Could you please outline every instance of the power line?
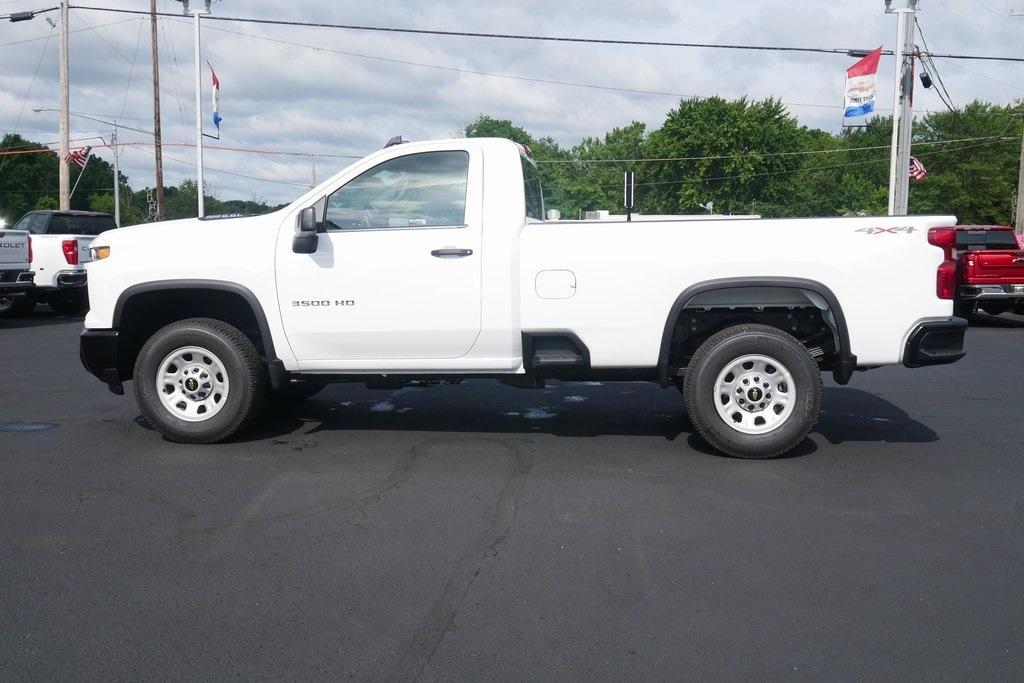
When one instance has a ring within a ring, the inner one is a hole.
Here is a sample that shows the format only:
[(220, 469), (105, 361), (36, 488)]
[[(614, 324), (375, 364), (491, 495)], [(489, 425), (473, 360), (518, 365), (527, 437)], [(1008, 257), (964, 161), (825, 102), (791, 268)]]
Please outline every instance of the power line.
[[(843, 148), (820, 150), (807, 150), (776, 152), (750, 152), (741, 154), (686, 157), (655, 158), (609, 159), (579, 159), (535, 160), (537, 164), (578, 164), (601, 163), (645, 163), (691, 161), (722, 160), (752, 157), (767, 157), (846, 153), (847, 152), (870, 151), (885, 149), (890, 149), (890, 145), (871, 146)], [(976, 137), (947, 140), (915, 142), (914, 146), (933, 145), (942, 145), (981, 140), (991, 141), (992, 136), (980, 136)], [(1008, 140), (1015, 140), (1018, 138), (1008, 138)]]
[[(829, 48), (728, 44), (593, 38), (501, 33), (457, 31), (343, 24), (276, 19), (267, 19), (213, 15), (205, 17), (205, 21), (233, 22), (269, 25), (424, 35), (482, 38), (510, 40), (630, 46), (693, 48), (828, 54), (847, 56), (868, 51), (856, 48)], [(1024, 57), (987, 56), (956, 54), (938, 54), (934, 56), (952, 59), (963, 59), (1020, 62), (1024, 62)], [(72, 5), (71, 9), (134, 14), (150, 14), (146, 11), (79, 5)], [(181, 15), (163, 12), (158, 16), (180, 17)], [(886, 50), (881, 54), (892, 55), (892, 50)]]
[[(521, 81), (601, 90), (605, 91), (658, 96), (664, 96), (683, 99), (700, 98), (699, 95), (613, 86), (600, 84), (542, 78), (497, 72), (493, 72), (412, 61), (354, 52), (254, 34), (231, 29), (211, 26), (208, 29), (284, 45), (309, 49), (318, 52), (335, 54), (383, 62), (478, 76), (502, 78)], [(790, 102), (782, 101), (785, 106), (832, 109), (843, 109), (842, 105), (814, 103)], [(172, 20), (176, 23), (187, 24), (190, 22)], [(876, 111), (891, 111), (891, 109), (880, 109)]]
[[(26, 106), (34, 85), (36, 81), (41, 64), (45, 56), (49, 44), (49, 40), (52, 35), (53, 27), (51, 26), (50, 32), (46, 37), (46, 41), (41, 52), (36, 64), (27, 90), (19, 111), (15, 125), (16, 128), (20, 123)], [(6, 158), (0, 162), (0, 169), (1, 171), (6, 163)]]
[[(0, 48), (19, 45), (46, 40), (51, 36), (47, 35), (0, 44)], [(141, 20), (134, 17), (102, 24), (98, 24), (93, 28), (99, 28), (112, 26)], [(83, 29), (72, 29), (67, 32), (70, 34), (83, 32), (91, 29), (81, 28)]]

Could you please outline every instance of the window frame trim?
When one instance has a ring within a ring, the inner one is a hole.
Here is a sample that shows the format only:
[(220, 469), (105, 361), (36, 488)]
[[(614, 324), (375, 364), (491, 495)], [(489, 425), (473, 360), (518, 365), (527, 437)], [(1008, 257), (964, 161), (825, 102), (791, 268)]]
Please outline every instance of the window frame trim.
[(330, 197), (361, 177), (383, 165), (399, 159), (428, 154), (447, 153), (460, 153), (466, 155), (465, 198), (463, 204), (463, 218), (465, 219), (468, 209), (468, 204), (473, 156), (470, 150), (459, 148), (415, 151), (404, 154), (399, 154), (379, 162), (360, 172), (322, 197), (323, 207), (323, 216), (317, 233), (330, 234), (339, 234), (359, 232), (378, 232), (441, 229), (447, 230), (464, 229), (469, 227), (469, 223), (415, 226), (385, 226), (342, 228), (329, 228), (327, 216)]

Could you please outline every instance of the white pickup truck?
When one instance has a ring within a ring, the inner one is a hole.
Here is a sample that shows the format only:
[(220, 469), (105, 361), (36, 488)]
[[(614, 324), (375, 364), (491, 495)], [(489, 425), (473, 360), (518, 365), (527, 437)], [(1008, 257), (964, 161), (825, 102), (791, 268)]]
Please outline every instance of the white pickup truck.
[(84, 366), (117, 393), (133, 378), (139, 409), (158, 431), (173, 442), (206, 443), (226, 439), (251, 423), (268, 396), (309, 393), (332, 381), (365, 382), (371, 386), (396, 387), (405, 382), (487, 377), (523, 387), (543, 386), (544, 380), (644, 380), (681, 389), (691, 422), (707, 442), (728, 455), (771, 458), (797, 446), (815, 425), (822, 401), (822, 369), (846, 384), (854, 371), (893, 363), (911, 367), (952, 362), (962, 357), (966, 321), (952, 316), (955, 286), (953, 217), (883, 217), (765, 220), (545, 221), (543, 193), (528, 149), (503, 139), (456, 139), (389, 146), (350, 166), (280, 211), (257, 217), (178, 221), (111, 231), (96, 238), (89, 270), (90, 305), (80, 346)]
[(94, 238), (101, 233), (117, 227), (111, 214), (82, 211), (33, 210), (24, 215), (14, 227), (33, 234), (33, 270), (35, 274), (35, 287), (28, 292), (19, 306), (22, 313), (28, 312), (38, 301), (43, 301), (59, 312), (68, 315), (78, 315), (85, 312), (88, 306), (86, 263), (91, 260), (89, 248)]
[(0, 316), (20, 313), (24, 307), (24, 293), (32, 288), (34, 275), (30, 268), (32, 257), (31, 236), (23, 231), (0, 229)]

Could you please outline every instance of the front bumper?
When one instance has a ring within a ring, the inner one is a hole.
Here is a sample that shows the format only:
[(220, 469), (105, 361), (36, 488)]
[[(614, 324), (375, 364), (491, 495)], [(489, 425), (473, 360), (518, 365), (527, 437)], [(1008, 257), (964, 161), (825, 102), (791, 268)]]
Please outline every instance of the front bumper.
[(931, 365), (938, 365), (956, 362), (965, 356), (964, 341), (969, 321), (956, 317), (925, 320), (917, 324), (906, 343), (903, 359), (903, 363), (906, 367), (915, 368)]
[(86, 370), (107, 384), (111, 392), (120, 395), (124, 394), (118, 363), (118, 330), (96, 330), (85, 329), (80, 336), (80, 359)]
[(959, 299), (966, 301), (989, 301), (993, 300), (1010, 301), (1016, 300), (1024, 302), (1024, 283), (1018, 284), (994, 285), (963, 285), (959, 292)]

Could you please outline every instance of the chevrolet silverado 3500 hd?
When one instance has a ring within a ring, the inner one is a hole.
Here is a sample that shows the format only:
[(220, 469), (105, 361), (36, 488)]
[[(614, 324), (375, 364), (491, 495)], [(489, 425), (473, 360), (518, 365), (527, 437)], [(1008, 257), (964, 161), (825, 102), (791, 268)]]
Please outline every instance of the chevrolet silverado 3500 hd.
[(804, 439), (818, 419), (823, 393), (820, 371), (831, 371), (838, 382), (847, 383), (855, 370), (890, 364), (916, 367), (961, 359), (966, 322), (952, 315), (956, 284), (954, 217), (883, 217), (759, 220), (545, 221), (543, 193), (528, 149), (504, 139), (455, 139), (388, 146), (347, 168), (278, 212), (257, 217), (179, 221), (107, 231), (95, 239), (88, 269), (91, 305), (80, 341), (83, 364), (117, 393), (132, 378), (140, 410), (158, 431), (173, 442), (208, 443), (227, 438), (249, 425), (270, 395), (310, 395), (329, 381), (356, 381), (387, 388), (411, 381), (493, 378), (528, 388), (549, 379), (646, 380), (681, 389), (691, 422), (706, 441), (727, 455), (768, 458), (786, 452)]

